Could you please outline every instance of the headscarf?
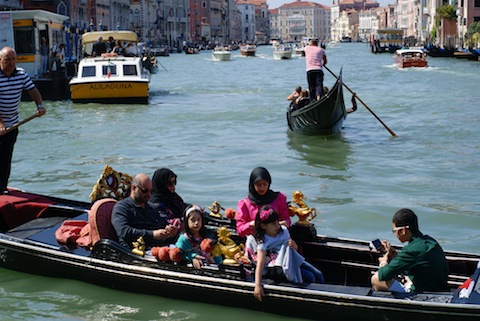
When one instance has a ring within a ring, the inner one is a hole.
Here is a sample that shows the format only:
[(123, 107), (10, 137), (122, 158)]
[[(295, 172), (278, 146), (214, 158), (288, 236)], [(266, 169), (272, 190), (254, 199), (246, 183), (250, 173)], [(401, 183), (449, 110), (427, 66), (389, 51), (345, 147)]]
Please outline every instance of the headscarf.
[(149, 202), (156, 203), (162, 203), (173, 213), (174, 217), (178, 218), (183, 216), (183, 212), (186, 206), (182, 198), (175, 192), (173, 193), (168, 189), (167, 184), (172, 178), (177, 178), (177, 176), (174, 172), (166, 168), (162, 168), (155, 171), (152, 180), (152, 194)]
[[(251, 173), (249, 183), (249, 193), (248, 197), (251, 202), (257, 205), (271, 204), (274, 200), (278, 194), (278, 192), (275, 192), (270, 189), (271, 183), (272, 182), (271, 177), (267, 169), (263, 167), (256, 167)], [(254, 185), (254, 184), (260, 180), (266, 180), (269, 184), (269, 188), (267, 192), (263, 195), (259, 195), (256, 191)]]

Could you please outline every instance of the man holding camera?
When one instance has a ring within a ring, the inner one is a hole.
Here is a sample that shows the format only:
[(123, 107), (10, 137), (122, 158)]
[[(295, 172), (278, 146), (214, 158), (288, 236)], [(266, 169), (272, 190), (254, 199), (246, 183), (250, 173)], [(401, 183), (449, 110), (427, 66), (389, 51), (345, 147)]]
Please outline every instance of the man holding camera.
[[(444, 291), (448, 290), (447, 282), (449, 270), (448, 264), (442, 249), (436, 240), (420, 232), (418, 226), (418, 219), (415, 213), (409, 209), (401, 209), (394, 214), (392, 221), (392, 231), (401, 243), (410, 242), (399, 252), (395, 251), (387, 241), (383, 241), (384, 252), (383, 256), (379, 257), (379, 270), (372, 276), (371, 281), (373, 289), (377, 291), (387, 291), (408, 293), (412, 292), (427, 291)], [(397, 278), (401, 274), (405, 275), (405, 279)]]

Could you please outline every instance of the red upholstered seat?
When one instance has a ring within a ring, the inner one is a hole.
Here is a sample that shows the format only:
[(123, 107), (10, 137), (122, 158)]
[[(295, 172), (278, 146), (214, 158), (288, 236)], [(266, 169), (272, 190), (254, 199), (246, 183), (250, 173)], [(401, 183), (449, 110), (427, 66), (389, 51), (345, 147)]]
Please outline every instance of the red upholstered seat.
[(111, 198), (107, 198), (96, 201), (90, 209), (88, 219), (90, 227), (90, 233), (92, 241), (92, 246), (101, 239), (110, 239), (118, 241), (118, 238), (116, 232), (111, 223), (111, 217), (112, 211), (114, 206), (117, 201)]

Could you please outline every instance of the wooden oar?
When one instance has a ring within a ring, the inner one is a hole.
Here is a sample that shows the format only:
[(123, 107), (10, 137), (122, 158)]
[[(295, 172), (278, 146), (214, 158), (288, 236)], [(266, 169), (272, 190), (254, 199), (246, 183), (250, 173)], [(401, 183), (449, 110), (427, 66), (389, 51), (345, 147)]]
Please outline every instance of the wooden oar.
[[(393, 137), (397, 137), (397, 135), (380, 119), (364, 102), (342, 81), (343, 86), (348, 90), (349, 90), (352, 95), (355, 95), (356, 99), (358, 99), (371, 114), (387, 129), (392, 136)], [(330, 72), (334, 77), (338, 79), (338, 76), (333, 73), (327, 66), (323, 66), (323, 68), (324, 68)]]
[(10, 127), (6, 128), (5, 132), (2, 134), (0, 136), (3, 135), (4, 135), (18, 127), (24, 124), (37, 117), (40, 117), (36, 114), (33, 115), (17, 123)]

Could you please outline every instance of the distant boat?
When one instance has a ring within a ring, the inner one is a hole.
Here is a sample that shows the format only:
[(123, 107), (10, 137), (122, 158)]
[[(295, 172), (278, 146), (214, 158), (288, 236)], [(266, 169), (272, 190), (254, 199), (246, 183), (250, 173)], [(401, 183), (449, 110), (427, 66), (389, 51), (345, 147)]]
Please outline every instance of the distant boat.
[(292, 57), (292, 47), (288, 45), (279, 45), (274, 49), (273, 54), (273, 58), (277, 60), (287, 59), (291, 59)]
[(241, 45), (240, 47), (240, 51), (242, 56), (255, 56), (256, 50), (256, 46), (254, 45), (248, 44), (246, 45)]
[[(98, 57), (89, 56), (81, 59), (78, 66), (78, 73), (70, 82), (71, 99), (75, 102), (93, 102), (144, 103), (148, 102), (149, 92), (150, 72), (143, 66), (142, 59), (138, 53), (131, 56), (112, 53), (105, 53)], [(106, 40), (112, 37), (116, 40), (132, 43), (134, 48), (137, 48), (137, 37), (136, 33), (129, 31), (98, 31), (83, 33), (82, 42), (84, 47), (83, 52), (91, 52), (92, 47), (99, 37), (101, 37)]]
[(216, 47), (212, 52), (212, 59), (215, 61), (229, 61), (231, 57), (231, 51), (226, 47)]
[(348, 36), (343, 36), (340, 41), (344, 43), (352, 42), (352, 38)]
[(339, 76), (335, 84), (327, 94), (323, 96), (320, 100), (311, 102), (305, 106), (298, 109), (292, 109), (290, 106), (287, 112), (287, 122), (289, 129), (300, 134), (313, 135), (328, 135), (337, 133), (341, 131), (342, 125), (347, 115), (344, 102), (342, 77), (340, 72)]
[(418, 67), (427, 67), (428, 63), (426, 58), (426, 54), (423, 50), (419, 49), (397, 49), (393, 57), (397, 66), (401, 68)]

